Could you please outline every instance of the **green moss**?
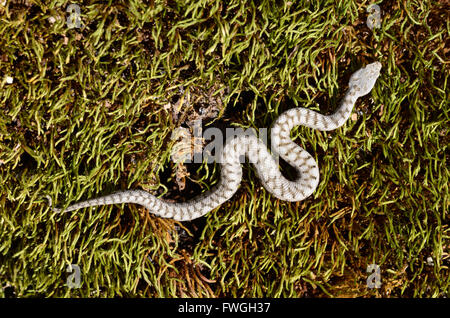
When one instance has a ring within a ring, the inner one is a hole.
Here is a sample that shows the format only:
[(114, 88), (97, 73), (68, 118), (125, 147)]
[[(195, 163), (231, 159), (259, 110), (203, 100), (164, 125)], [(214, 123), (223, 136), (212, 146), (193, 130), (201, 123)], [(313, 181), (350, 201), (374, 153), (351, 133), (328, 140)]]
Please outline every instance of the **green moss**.
[[(54, 297), (129, 296), (148, 297), (211, 296), (284, 297), (397, 296), (448, 297), (449, 279), (448, 172), (448, 53), (444, 45), (450, 31), (444, 6), (435, 1), (380, 2), (383, 11), (381, 27), (371, 31), (366, 25), (368, 1), (323, 1), (318, 5), (305, 1), (204, 1), (130, 1), (107, 2), (95, 1), (80, 3), (82, 28), (67, 28), (67, 1), (38, 2), (10, 1), (0, 8), (0, 268), (0, 296), (47, 296)], [(327, 113), (337, 107), (351, 73), (363, 65), (377, 60), (383, 62), (382, 74), (370, 96), (360, 99), (354, 111), (357, 116), (336, 131), (320, 132), (301, 127), (292, 131), (292, 137), (315, 156), (320, 166), (321, 183), (312, 197), (300, 203), (281, 202), (271, 196), (260, 184), (252, 168), (244, 164), (244, 179), (234, 198), (202, 219), (184, 224), (155, 217), (139, 206), (108, 206), (59, 215), (50, 211), (44, 195), (50, 195), (60, 206), (120, 189), (141, 188), (175, 201), (198, 194), (218, 180), (215, 165), (186, 165), (190, 175), (176, 179), (176, 173), (185, 168), (170, 161), (173, 130), (200, 116), (199, 109), (218, 99), (219, 118), (208, 124), (245, 127), (268, 127), (282, 111), (299, 105)], [(374, 262), (381, 267), (382, 288), (368, 290), (366, 267)], [(79, 264), (81, 271), (81, 288), (71, 289), (66, 286), (68, 264)], [(13, 77), (13, 84), (6, 83), (6, 75)]]

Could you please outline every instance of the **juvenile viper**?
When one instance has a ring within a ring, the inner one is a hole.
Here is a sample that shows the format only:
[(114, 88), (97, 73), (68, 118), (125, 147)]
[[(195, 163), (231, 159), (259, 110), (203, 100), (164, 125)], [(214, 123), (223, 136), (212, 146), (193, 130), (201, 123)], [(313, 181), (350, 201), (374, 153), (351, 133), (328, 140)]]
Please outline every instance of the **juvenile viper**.
[[(333, 130), (343, 125), (349, 117), (357, 98), (368, 94), (372, 89), (380, 73), (381, 67), (380, 62), (375, 62), (353, 73), (349, 82), (349, 88), (338, 109), (331, 115), (326, 116), (305, 108), (293, 108), (280, 115), (274, 123), (271, 129), (271, 136), (272, 150), (297, 170), (299, 177), (294, 181), (290, 181), (284, 178), (280, 172), (277, 162), (260, 139), (255, 136), (242, 135), (228, 141), (225, 145), (221, 154), (221, 178), (218, 184), (209, 191), (189, 201), (181, 203), (168, 203), (142, 190), (133, 190), (121, 191), (108, 195), (76, 203), (64, 209), (52, 208), (56, 212), (67, 212), (83, 208), (95, 206), (125, 203), (132, 203), (142, 205), (158, 216), (183, 221), (199, 218), (231, 198), (237, 190), (242, 178), (242, 172), (239, 157), (244, 154), (255, 166), (258, 175), (264, 187), (278, 199), (286, 201), (300, 201), (311, 195), (319, 184), (319, 172), (317, 163), (311, 155), (290, 139), (290, 132), (293, 127), (301, 125), (324, 131)], [(50, 206), (52, 206), (51, 198), (48, 197)]]

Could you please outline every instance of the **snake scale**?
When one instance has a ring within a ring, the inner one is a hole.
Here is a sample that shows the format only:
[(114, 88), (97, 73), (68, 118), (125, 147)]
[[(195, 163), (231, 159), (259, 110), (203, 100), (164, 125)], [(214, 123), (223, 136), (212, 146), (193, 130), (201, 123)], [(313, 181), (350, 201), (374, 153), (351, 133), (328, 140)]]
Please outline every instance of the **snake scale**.
[[(166, 202), (143, 190), (126, 190), (76, 203), (68, 206), (64, 209), (52, 208), (55, 212), (67, 212), (88, 207), (115, 204), (130, 203), (142, 205), (154, 214), (161, 217), (184, 221), (192, 220), (201, 217), (231, 198), (239, 187), (242, 177), (242, 172), (240, 156), (245, 155), (254, 164), (257, 174), (263, 185), (272, 195), (281, 200), (294, 202), (303, 200), (312, 194), (318, 185), (319, 181), (319, 171), (317, 163), (311, 155), (290, 139), (290, 131), (295, 127), (301, 125), (322, 131), (334, 130), (341, 126), (347, 121), (358, 98), (369, 93), (373, 88), (381, 70), (381, 63), (374, 62), (360, 69), (351, 75), (349, 82), (349, 88), (337, 110), (332, 115), (326, 115), (304, 108), (295, 108), (287, 110), (278, 117), (271, 128), (271, 148), (275, 153), (271, 155), (263, 142), (255, 136), (241, 135), (227, 141), (220, 156), (220, 181), (210, 190), (189, 201), (177, 203)], [(298, 178), (293, 181), (288, 180), (281, 174), (277, 162), (273, 156), (277, 154), (298, 171)], [(52, 206), (52, 198), (48, 197), (50, 206)]]

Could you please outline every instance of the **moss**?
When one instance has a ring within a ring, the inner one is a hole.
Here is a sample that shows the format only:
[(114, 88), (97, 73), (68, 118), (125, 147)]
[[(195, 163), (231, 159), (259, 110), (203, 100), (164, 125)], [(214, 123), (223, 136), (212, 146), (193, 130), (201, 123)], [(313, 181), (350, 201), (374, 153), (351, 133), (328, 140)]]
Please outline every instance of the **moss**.
[[(171, 297), (187, 296), (204, 297), (236, 296), (257, 297), (366, 297), (393, 296), (448, 297), (449, 279), (448, 173), (448, 50), (444, 47), (449, 35), (448, 10), (437, 1), (393, 1), (379, 4), (383, 11), (381, 27), (371, 31), (366, 25), (368, 1), (322, 1), (319, 6), (308, 1), (160, 1), (80, 2), (81, 28), (67, 28), (67, 1), (38, 2), (10, 1), (0, 8), (0, 277), (0, 297), (83, 297), (104, 296)], [(169, 159), (173, 143), (170, 137), (176, 127), (189, 127), (189, 120), (200, 119), (208, 126), (268, 127), (282, 111), (299, 105), (328, 114), (337, 107), (351, 73), (363, 65), (378, 60), (383, 63), (382, 74), (370, 96), (359, 99), (351, 119), (337, 131), (320, 132), (301, 127), (292, 132), (293, 139), (313, 154), (320, 165), (321, 183), (312, 197), (300, 203), (280, 202), (260, 185), (252, 167), (244, 165), (244, 180), (234, 198), (203, 218), (182, 224), (152, 216), (147, 210), (133, 205), (92, 208), (61, 215), (51, 212), (44, 197), (48, 194), (60, 205), (121, 189), (142, 188), (169, 200), (184, 200), (205, 191), (218, 179), (217, 166), (201, 164), (176, 165)], [(382, 287), (368, 290), (366, 267), (374, 262), (380, 266)], [(68, 264), (78, 264), (81, 271), (81, 288), (67, 288)], [(219, 117), (209, 117), (204, 111), (213, 101)]]

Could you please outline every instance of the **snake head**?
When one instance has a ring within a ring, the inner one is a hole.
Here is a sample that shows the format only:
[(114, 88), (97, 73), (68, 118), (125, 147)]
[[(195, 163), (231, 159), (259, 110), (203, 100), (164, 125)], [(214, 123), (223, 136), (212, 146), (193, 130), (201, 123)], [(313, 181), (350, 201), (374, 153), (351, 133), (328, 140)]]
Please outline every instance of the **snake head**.
[(360, 69), (351, 75), (350, 79), (349, 84), (350, 89), (359, 97), (367, 94), (371, 91), (374, 86), (376, 81), (380, 74), (381, 66), (381, 62), (374, 62)]

